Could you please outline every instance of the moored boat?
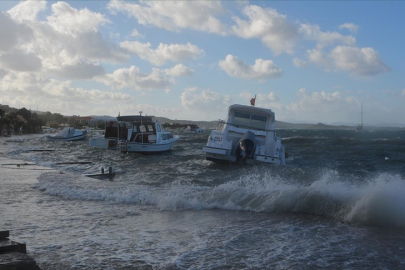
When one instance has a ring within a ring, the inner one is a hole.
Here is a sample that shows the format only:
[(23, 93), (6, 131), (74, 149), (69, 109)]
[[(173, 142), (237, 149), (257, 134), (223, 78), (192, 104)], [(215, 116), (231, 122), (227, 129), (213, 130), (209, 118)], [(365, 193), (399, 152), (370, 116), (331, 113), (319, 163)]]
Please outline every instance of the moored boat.
[(122, 152), (151, 153), (156, 153), (170, 151), (176, 141), (180, 140), (180, 136), (174, 136), (171, 132), (163, 130), (161, 124), (152, 116), (144, 116), (140, 115), (123, 116), (119, 116), (112, 120), (106, 122), (106, 127), (104, 136), (90, 139), (88, 144), (92, 147), (107, 149), (118, 149)]
[(235, 104), (229, 107), (228, 114), (226, 121), (219, 121), (217, 128), (211, 132), (206, 145), (203, 149), (207, 160), (218, 162), (235, 163), (239, 164), (244, 163), (254, 163), (255, 161), (281, 165), (285, 165), (285, 149), (278, 134), (275, 130), (275, 113), (269, 109)]
[(121, 152), (149, 153), (156, 153), (170, 151), (173, 146), (181, 137), (177, 135), (173, 136), (172, 132), (164, 131), (160, 123), (152, 116), (142, 116), (140, 112), (140, 115), (126, 116), (121, 116), (117, 117), (117, 121), (127, 122), (131, 123), (131, 127), (128, 131), (126, 140), (120, 142), (120, 148)]
[(86, 138), (87, 134), (87, 130), (76, 130), (75, 128), (71, 127), (65, 127), (65, 128), (56, 134), (54, 135), (48, 135), (46, 136), (47, 140), (52, 141), (74, 141), (83, 140)]

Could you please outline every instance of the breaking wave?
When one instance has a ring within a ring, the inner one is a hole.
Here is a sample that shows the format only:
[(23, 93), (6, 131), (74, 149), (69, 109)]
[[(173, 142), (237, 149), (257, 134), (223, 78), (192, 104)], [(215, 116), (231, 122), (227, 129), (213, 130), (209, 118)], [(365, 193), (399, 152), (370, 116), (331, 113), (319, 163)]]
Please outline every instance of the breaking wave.
[(275, 213), (296, 213), (317, 215), (335, 219), (343, 222), (374, 226), (405, 227), (405, 181), (398, 175), (382, 173), (367, 181), (359, 184), (349, 179), (342, 180), (337, 171), (329, 170), (320, 175), (318, 179), (310, 184), (297, 185), (290, 179), (284, 179), (275, 175), (252, 173), (213, 187), (209, 186), (198, 186), (175, 182), (159, 188), (149, 186), (131, 185), (127, 182), (113, 182), (96, 180), (69, 174), (43, 173), (34, 187), (50, 195), (62, 197), (66, 199), (106, 201), (116, 203), (151, 205), (163, 210), (175, 211), (188, 210), (218, 209), (234, 211), (245, 211)]

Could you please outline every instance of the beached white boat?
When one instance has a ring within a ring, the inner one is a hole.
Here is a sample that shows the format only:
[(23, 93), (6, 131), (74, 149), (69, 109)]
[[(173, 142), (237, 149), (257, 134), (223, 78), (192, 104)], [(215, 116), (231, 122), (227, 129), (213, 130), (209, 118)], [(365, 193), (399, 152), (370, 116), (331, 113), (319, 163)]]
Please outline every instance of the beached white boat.
[(131, 123), (131, 128), (127, 130), (127, 139), (124, 141), (120, 141), (120, 148), (121, 152), (151, 153), (157, 153), (161, 152), (170, 151), (174, 144), (176, 142), (181, 138), (178, 135), (174, 136), (170, 131), (164, 131), (161, 125), (154, 117), (150, 116), (134, 115), (136, 116), (121, 116), (117, 117), (118, 121)]
[(87, 130), (76, 130), (75, 128), (71, 127), (65, 127), (64, 129), (54, 135), (48, 135), (46, 136), (47, 140), (52, 141), (74, 141), (83, 140), (85, 139), (87, 134)]
[(217, 162), (236, 163), (240, 164), (247, 163), (254, 163), (255, 161), (276, 164), (285, 165), (285, 149), (281, 142), (281, 140), (275, 130), (275, 113), (269, 109), (240, 105), (236, 104), (229, 107), (227, 119), (219, 122), (216, 130), (213, 130), (208, 138), (207, 144), (203, 149), (207, 160)]

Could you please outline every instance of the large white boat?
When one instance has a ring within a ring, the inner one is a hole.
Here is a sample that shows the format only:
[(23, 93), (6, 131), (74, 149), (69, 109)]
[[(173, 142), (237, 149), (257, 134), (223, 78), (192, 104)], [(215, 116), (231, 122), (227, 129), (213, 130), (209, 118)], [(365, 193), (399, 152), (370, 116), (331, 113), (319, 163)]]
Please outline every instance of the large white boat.
[(47, 140), (52, 141), (74, 141), (83, 140), (86, 138), (87, 134), (87, 130), (76, 130), (75, 128), (71, 127), (65, 127), (65, 128), (56, 134), (54, 135), (48, 135), (46, 136)]
[(118, 116), (115, 121), (110, 121), (106, 127), (105, 134), (103, 137), (89, 139), (89, 146), (107, 149), (119, 149), (123, 152), (150, 153), (156, 153), (170, 151), (176, 141), (180, 140), (180, 136), (174, 136), (170, 131), (164, 131), (160, 123), (152, 116), (144, 116), (140, 115), (126, 116)]
[(229, 107), (228, 114), (226, 121), (219, 121), (217, 128), (213, 130), (208, 138), (207, 144), (203, 149), (207, 160), (218, 162), (235, 163), (239, 164), (248, 163), (253, 163), (256, 161), (274, 164), (285, 165), (285, 149), (281, 142), (281, 140), (275, 130), (275, 113), (269, 109), (235, 104)]

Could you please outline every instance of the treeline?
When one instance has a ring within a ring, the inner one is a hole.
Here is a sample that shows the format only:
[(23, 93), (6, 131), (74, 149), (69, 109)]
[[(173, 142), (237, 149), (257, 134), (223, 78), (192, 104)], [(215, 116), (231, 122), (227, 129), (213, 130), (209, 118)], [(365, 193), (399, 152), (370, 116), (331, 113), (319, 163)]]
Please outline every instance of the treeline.
[(39, 115), (36, 113), (26, 109), (27, 108), (23, 108), (6, 114), (5, 110), (0, 109), (0, 133), (11, 135), (11, 131), (15, 134), (21, 134), (42, 133), (42, 126), (48, 125), (55, 128), (58, 128), (60, 124), (64, 123), (67, 120), (60, 114), (47, 112), (44, 114)]

